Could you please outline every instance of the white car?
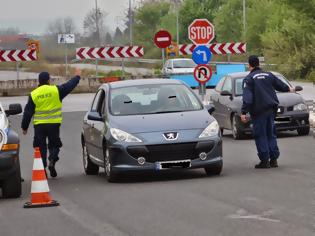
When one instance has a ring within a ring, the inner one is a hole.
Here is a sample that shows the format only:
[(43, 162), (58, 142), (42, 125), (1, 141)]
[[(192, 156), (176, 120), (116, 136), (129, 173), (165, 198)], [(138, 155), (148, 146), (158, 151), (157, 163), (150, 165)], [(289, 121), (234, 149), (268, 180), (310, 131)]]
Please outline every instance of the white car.
[(170, 59), (165, 62), (163, 69), (163, 74), (167, 75), (180, 74), (193, 74), (194, 70), (197, 65), (196, 64), (192, 59), (186, 58), (177, 58), (175, 59)]
[(7, 198), (18, 198), (21, 194), (21, 177), (19, 159), (19, 138), (17, 133), (11, 128), (9, 123), (8, 116), (18, 114), (22, 112), (22, 108), (20, 104), (11, 104), (8, 110), (4, 110), (0, 102), (0, 188), (2, 188), (2, 197)]

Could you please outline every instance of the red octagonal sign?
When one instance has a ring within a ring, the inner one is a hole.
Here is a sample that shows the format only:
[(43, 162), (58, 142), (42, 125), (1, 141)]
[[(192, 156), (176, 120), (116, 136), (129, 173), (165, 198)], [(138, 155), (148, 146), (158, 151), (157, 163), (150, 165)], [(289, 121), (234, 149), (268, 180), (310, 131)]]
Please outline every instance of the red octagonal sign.
[(208, 44), (213, 40), (215, 36), (214, 27), (211, 22), (210, 22), (206, 19), (196, 19), (189, 25), (188, 29), (189, 39), (195, 44)]

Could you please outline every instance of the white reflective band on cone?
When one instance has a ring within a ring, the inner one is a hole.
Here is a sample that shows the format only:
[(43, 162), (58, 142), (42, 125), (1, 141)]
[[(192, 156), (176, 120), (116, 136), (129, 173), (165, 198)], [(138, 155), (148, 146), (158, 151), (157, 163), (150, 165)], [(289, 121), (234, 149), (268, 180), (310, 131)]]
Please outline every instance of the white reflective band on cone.
[(34, 161), (33, 166), (33, 170), (44, 170), (44, 168), (43, 163), (41, 158), (35, 158)]
[(33, 181), (31, 187), (31, 193), (40, 193), (49, 192), (49, 188), (48, 185), (47, 180), (42, 180), (44, 181)]

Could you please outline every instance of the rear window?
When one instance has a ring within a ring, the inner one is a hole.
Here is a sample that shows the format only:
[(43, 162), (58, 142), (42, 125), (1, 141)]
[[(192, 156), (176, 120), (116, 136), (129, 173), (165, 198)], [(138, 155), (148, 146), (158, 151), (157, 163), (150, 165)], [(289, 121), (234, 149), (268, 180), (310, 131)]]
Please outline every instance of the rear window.
[[(239, 77), (241, 78), (236, 78), (235, 81), (235, 94), (236, 96), (240, 96), (243, 95), (243, 81), (245, 77)], [(285, 77), (280, 74), (274, 74), (275, 76), (290, 87), (292, 86), (290, 84)]]
[(193, 60), (174, 60), (173, 63), (173, 67), (176, 68), (195, 68), (196, 66), (196, 65)]
[(182, 112), (202, 109), (202, 106), (199, 100), (193, 92), (184, 85), (176, 85), (162, 84), (160, 85), (149, 85), (135, 86), (113, 89), (111, 90), (110, 99), (110, 110), (111, 114), (116, 115), (133, 115), (150, 114), (174, 112)]

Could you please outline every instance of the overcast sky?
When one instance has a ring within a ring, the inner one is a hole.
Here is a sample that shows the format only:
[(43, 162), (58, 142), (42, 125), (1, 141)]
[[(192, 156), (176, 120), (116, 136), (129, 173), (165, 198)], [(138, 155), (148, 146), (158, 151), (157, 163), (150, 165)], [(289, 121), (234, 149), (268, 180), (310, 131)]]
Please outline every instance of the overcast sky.
[[(0, 0), (0, 7), (1, 11), (0, 18), (0, 29), (11, 27), (18, 28), (22, 33), (37, 34), (41, 34), (45, 32), (48, 24), (58, 18), (71, 17), (74, 19), (77, 28), (82, 31), (83, 20), (86, 14), (93, 8), (95, 8), (95, 0)], [(105, 19), (111, 29), (115, 29), (117, 25), (123, 27), (123, 17), (125, 12), (129, 5), (129, 0), (97, 0), (99, 7), (110, 15)], [(138, 0), (132, 0), (134, 5)]]

